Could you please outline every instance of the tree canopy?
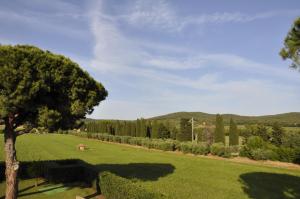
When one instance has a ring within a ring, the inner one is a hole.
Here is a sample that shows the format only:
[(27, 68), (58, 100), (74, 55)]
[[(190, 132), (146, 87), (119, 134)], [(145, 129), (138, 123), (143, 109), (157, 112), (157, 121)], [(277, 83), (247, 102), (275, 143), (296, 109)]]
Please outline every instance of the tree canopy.
[(61, 55), (54, 54), (49, 51), (45, 51), (33, 46), (25, 45), (18, 45), (14, 46), (6, 45), (0, 45), (0, 119), (4, 119), (10, 114), (16, 115), (16, 126), (28, 123), (34, 126), (42, 126), (52, 128), (51, 130), (55, 130), (55, 128), (73, 128), (78, 119), (84, 118), (86, 114), (92, 113), (94, 107), (107, 97), (107, 92), (101, 83), (96, 82), (89, 74), (81, 69), (78, 64)]
[(296, 19), (292, 27), (288, 33), (284, 41), (284, 48), (281, 49), (280, 54), (283, 59), (288, 59), (292, 60), (291, 68), (300, 69), (300, 17)]

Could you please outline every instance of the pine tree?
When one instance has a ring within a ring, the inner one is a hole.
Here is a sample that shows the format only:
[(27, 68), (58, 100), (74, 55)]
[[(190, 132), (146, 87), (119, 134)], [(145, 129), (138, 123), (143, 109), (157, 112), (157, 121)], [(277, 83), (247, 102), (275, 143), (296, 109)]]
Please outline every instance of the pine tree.
[(216, 117), (216, 127), (215, 131), (214, 140), (215, 143), (220, 142), (224, 143), (225, 145), (225, 132), (223, 120), (222, 116), (219, 114), (217, 114)]
[(239, 145), (239, 135), (238, 131), (237, 126), (231, 117), (230, 121), (229, 134), (229, 144), (230, 146)]

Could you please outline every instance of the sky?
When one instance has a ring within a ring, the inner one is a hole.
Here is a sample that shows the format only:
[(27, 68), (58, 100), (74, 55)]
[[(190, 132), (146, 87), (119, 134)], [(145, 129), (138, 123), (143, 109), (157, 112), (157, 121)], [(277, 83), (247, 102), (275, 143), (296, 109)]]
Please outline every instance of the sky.
[(300, 0), (265, 0), (242, 0), (219, 1), (189, 0), (95, 0), (91, 1), (71, 0), (67, 1), (59, 0), (0, 0), (0, 44), (30, 44), (55, 53), (64, 55), (75, 61), (94, 78), (103, 84), (109, 94), (106, 100), (96, 107), (90, 118), (104, 119), (135, 119), (141, 117), (147, 118), (172, 112), (185, 111), (216, 113), (231, 113), (243, 115), (261, 115), (300, 111), (300, 73), (288, 67), (291, 62), (282, 60), (278, 53), (283, 46), (283, 41), (295, 18), (300, 16)]

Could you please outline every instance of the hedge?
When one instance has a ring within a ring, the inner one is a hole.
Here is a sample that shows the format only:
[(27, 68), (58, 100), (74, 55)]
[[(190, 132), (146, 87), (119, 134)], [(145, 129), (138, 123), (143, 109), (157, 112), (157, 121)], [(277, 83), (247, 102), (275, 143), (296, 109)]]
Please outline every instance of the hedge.
[(150, 192), (130, 180), (121, 177), (116, 175), (109, 172), (102, 172), (100, 175), (100, 182), (101, 192), (105, 197), (107, 199), (166, 199), (166, 196), (161, 195), (161, 194)]

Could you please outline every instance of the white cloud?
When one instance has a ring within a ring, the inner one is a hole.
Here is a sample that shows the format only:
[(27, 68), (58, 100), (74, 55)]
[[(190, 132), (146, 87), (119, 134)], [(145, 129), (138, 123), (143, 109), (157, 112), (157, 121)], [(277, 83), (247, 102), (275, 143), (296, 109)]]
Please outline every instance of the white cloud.
[[(234, 77), (230, 80), (223, 78), (222, 74), (232, 70), (246, 73), (257, 74), (267, 77), (273, 77), (287, 79), (292, 81), (299, 82), (298, 74), (289, 71), (285, 68), (279, 68), (245, 58), (234, 54), (197, 52), (192, 49), (183, 48), (162, 43), (139, 40), (124, 34), (118, 25), (118, 18), (105, 14), (100, 0), (90, 13), (91, 29), (95, 40), (94, 57), (90, 64), (101, 74), (109, 75), (112, 79), (118, 76), (120, 81), (125, 81), (122, 85), (129, 84), (131, 90), (144, 90), (143, 95), (130, 99), (123, 99), (109, 98), (94, 112), (93, 117), (119, 118), (124, 119), (129, 118), (133, 119), (140, 116), (147, 117), (169, 112), (182, 110), (189, 111), (226, 112), (245, 114), (269, 114), (287, 111), (295, 111), (294, 107), (299, 107), (300, 103), (296, 100), (299, 96), (296, 88), (292, 86), (252, 77), (240, 79)], [(203, 72), (205, 68), (216, 68), (223, 72)], [(189, 75), (183, 75), (183, 72), (193, 71), (193, 77)], [(129, 81), (135, 81), (131, 85)], [(191, 93), (185, 90), (192, 90)], [(172, 16), (170, 12), (167, 16)]]
[(194, 25), (194, 26), (211, 23), (244, 23), (254, 21), (254, 20), (271, 18), (277, 16), (298, 16), (300, 12), (300, 9), (286, 10), (276, 10), (268, 11), (260, 13), (252, 14), (247, 14), (239, 12), (224, 12), (204, 13), (199, 15), (179, 16), (176, 14), (176, 10), (169, 3), (169, 1), (160, 0), (156, 1), (136, 0), (134, 5), (130, 7), (127, 14), (120, 15), (117, 18), (137, 27), (141, 27), (146, 28), (148, 27), (157, 28), (157, 30), (162, 30), (172, 32), (181, 31), (188, 26)]

